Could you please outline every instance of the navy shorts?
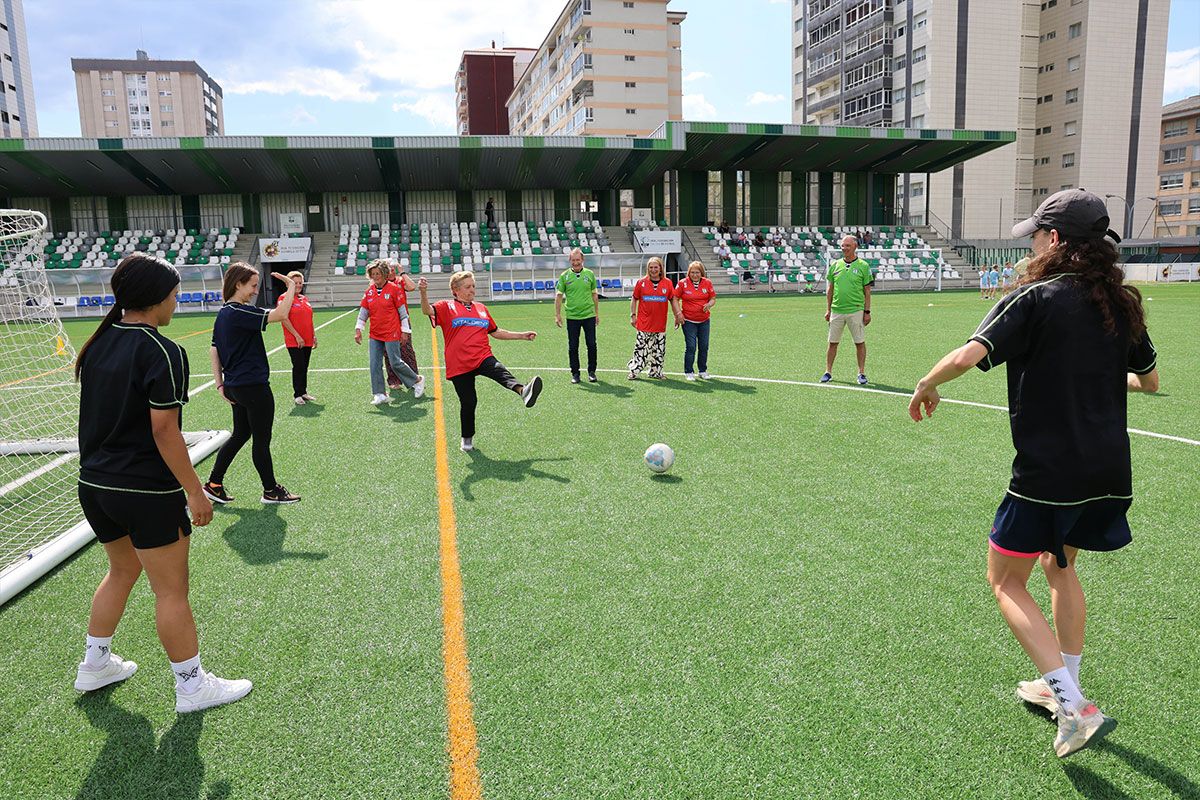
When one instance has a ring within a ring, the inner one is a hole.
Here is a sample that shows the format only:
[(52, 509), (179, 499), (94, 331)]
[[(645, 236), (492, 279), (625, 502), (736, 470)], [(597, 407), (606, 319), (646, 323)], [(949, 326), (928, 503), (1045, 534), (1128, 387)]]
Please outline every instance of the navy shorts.
[(191, 532), (191, 523), (188, 515), (186, 495), (182, 490), (165, 494), (153, 494), (95, 488), (81, 483), (78, 487), (78, 496), (86, 519), (99, 541), (107, 544), (129, 535), (135, 549), (151, 549), (172, 544)]
[(1132, 500), (1110, 498), (1069, 506), (1048, 505), (1007, 495), (997, 510), (989, 539), (991, 547), (1003, 555), (1033, 558), (1047, 551), (1056, 554), (1060, 568), (1067, 565), (1062, 545), (1090, 551), (1111, 551), (1119, 549), (1133, 541), (1126, 515)]

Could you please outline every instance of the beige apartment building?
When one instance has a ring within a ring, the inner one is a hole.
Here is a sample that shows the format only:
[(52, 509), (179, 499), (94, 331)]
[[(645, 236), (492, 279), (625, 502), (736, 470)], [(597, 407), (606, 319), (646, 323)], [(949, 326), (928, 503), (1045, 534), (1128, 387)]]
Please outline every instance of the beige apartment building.
[[(1169, 0), (800, 0), (793, 5), (793, 122), (803, 123), (1017, 131), (1015, 143), (931, 176), (906, 174), (898, 183), (896, 207), (914, 223), (928, 223), (959, 238), (1007, 239), (1012, 223), (1027, 217), (1043, 198), (1065, 187), (1082, 186), (1110, 198), (1110, 211), (1116, 230), (1125, 227), (1124, 197), (1151, 194), (1156, 178), (1157, 129), (1164, 70)], [(1146, 203), (1134, 208), (1133, 230), (1142, 224), (1151, 210)]]
[(75, 74), (82, 136), (106, 138), (165, 136), (208, 136), (224, 134), (222, 89), (195, 61), (155, 60), (139, 49), (135, 59), (71, 59), (71, 65)]
[(569, 0), (508, 97), (510, 132), (514, 135), (559, 135), (646, 136), (665, 122), (682, 119), (681, 25), (687, 14), (667, 9), (670, 0)]
[(22, 0), (9, 0), (0, 7), (0, 83), (0, 136), (7, 138), (26, 138), (38, 136), (35, 102)]
[[(1154, 237), (1200, 236), (1200, 95), (1194, 95), (1163, 107), (1162, 111), (1158, 174), (1157, 209), (1154, 225)], [(1139, 230), (1138, 238), (1145, 238)]]

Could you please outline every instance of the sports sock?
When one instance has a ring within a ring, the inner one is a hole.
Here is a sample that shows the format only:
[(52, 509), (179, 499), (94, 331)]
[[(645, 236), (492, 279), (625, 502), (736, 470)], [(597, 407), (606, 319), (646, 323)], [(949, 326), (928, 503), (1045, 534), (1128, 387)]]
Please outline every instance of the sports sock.
[(1078, 687), (1080, 684), (1079, 673), (1082, 654), (1076, 655), (1065, 653), (1061, 653), (1065, 666), (1069, 671), (1073, 680)]
[(1072, 677), (1068, 668), (1064, 666), (1043, 675), (1044, 679), (1053, 693), (1061, 708), (1071, 712), (1076, 711), (1085, 704), (1085, 700), (1080, 690)]
[(91, 668), (99, 669), (106, 665), (110, 658), (112, 637), (94, 637), (88, 634), (86, 641), (84, 664)]
[(176, 691), (187, 694), (195, 691), (199, 686), (204, 674), (202, 669), (199, 654), (192, 658), (182, 662), (171, 662), (171, 667), (176, 679)]

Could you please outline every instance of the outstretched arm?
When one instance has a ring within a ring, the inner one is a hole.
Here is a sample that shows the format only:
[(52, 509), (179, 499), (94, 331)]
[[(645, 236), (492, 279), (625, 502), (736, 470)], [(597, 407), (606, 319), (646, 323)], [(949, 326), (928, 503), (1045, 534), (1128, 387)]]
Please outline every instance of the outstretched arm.
[(533, 341), (536, 337), (537, 333), (533, 331), (515, 332), (498, 328), (490, 333), (495, 338), (501, 340), (524, 340)]
[(971, 341), (944, 356), (926, 376), (919, 381), (909, 404), (909, 413), (914, 421), (922, 421), (922, 407), (926, 417), (931, 417), (941, 398), (936, 387), (961, 376), (977, 365), (987, 354), (987, 347), (976, 341)]

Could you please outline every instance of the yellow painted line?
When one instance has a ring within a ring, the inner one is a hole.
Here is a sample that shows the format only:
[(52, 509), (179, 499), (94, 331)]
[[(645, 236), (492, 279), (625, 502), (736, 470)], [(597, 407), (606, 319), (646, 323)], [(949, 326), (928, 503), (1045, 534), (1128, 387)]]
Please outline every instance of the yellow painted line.
[(448, 720), (448, 751), (450, 758), (450, 800), (478, 800), (483, 796), (477, 762), (478, 754), (477, 737), (470, 696), (470, 679), (466, 640), (463, 589), (457, 545), (456, 523), (447, 452), (443, 399), (443, 383), (441, 379), (436, 330), (432, 340), (432, 373), (428, 379), (434, 385), (435, 459), (440, 528), (440, 566), (442, 582), (443, 616), (443, 652)]
[(177, 341), (213, 332), (212, 329), (204, 329), (206, 330), (201, 330), (190, 333), (177, 337), (176, 340)]
[(0, 389), (17, 385), (31, 381), (73, 368), (73, 364), (70, 364), (48, 370), (38, 374), (0, 384)]

